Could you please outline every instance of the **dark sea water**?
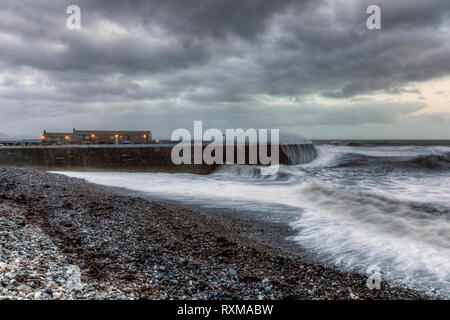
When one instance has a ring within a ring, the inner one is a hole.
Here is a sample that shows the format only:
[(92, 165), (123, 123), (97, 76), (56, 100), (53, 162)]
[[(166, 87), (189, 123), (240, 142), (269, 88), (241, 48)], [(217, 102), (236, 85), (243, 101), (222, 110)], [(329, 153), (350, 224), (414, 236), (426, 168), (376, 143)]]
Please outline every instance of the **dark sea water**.
[(369, 266), (376, 265), (381, 268), (383, 280), (441, 297), (450, 298), (450, 141), (315, 141), (318, 154), (316, 160), (307, 164), (274, 168), (232, 165), (223, 167), (209, 175), (146, 173), (97, 173), (63, 172), (70, 176), (84, 178), (91, 182), (134, 190), (169, 199), (174, 199), (203, 206), (241, 209), (250, 212), (262, 212), (273, 221), (289, 224), (296, 232), (294, 239), (304, 249), (316, 258), (345, 270), (355, 271), (364, 274)]

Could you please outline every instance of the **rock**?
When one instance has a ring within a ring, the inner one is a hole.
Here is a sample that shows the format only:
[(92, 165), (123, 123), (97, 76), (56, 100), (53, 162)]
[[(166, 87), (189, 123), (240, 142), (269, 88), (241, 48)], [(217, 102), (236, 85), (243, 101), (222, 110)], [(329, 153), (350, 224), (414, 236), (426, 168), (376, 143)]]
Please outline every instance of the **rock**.
[(228, 275), (231, 277), (236, 277), (237, 275), (237, 271), (232, 268), (230, 268), (228, 272)]
[(14, 274), (10, 272), (9, 272), (5, 274), (4, 277), (6, 279), (10, 280), (14, 278)]
[(195, 260), (192, 260), (191, 263), (193, 266), (198, 266), (199, 264), (199, 262)]
[(53, 292), (52, 297), (55, 299), (60, 299), (62, 297), (62, 293), (60, 292)]
[(0, 262), (0, 273), (1, 273), (5, 272), (8, 268), (8, 265), (6, 263), (2, 262)]

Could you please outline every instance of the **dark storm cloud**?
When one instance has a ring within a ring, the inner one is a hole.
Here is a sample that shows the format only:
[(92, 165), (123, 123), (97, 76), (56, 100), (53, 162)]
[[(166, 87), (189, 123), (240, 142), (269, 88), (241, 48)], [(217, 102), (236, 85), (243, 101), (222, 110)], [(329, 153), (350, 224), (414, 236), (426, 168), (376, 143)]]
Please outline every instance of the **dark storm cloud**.
[(410, 1), (412, 0), (380, 0), (376, 1), (364, 0), (363, 2), (366, 7), (370, 4), (378, 4), (383, 9), (387, 9), (383, 11), (383, 26), (390, 29), (397, 27), (409, 28), (414, 27), (422, 27), (426, 26), (437, 27), (442, 23), (449, 18), (450, 2), (446, 0)]
[[(76, 2), (81, 6), (83, 17), (82, 22), (86, 32), (77, 33), (65, 29), (65, 9), (72, 1), (23, 1), (18, 4), (8, 1), (1, 1), (5, 3), (3, 15), (8, 16), (0, 25), (2, 29), (20, 37), (4, 43), (4, 50), (0, 57), (12, 64), (24, 64), (47, 70), (58, 70), (62, 71), (81, 70), (88, 72), (166, 72), (172, 69), (185, 68), (205, 63), (216, 58), (215, 46), (223, 47), (233, 45), (227, 42), (228, 37), (235, 36), (250, 40), (265, 32), (271, 17), (287, 9), (294, 1), (261, 1), (257, 0), (221, 1), (178, 0), (164, 1), (85, 1)], [(131, 34), (109, 39), (98, 34), (98, 25), (104, 18), (129, 30)], [(162, 41), (154, 44), (150, 41), (156, 28), (162, 34), (154, 34), (156, 38), (163, 37)], [(303, 7), (312, 0), (295, 3), (296, 7)], [(61, 51), (53, 47), (57, 44), (62, 45)], [(145, 33), (137, 33), (136, 27)], [(33, 46), (33, 51), (24, 49)]]
[(90, 6), (94, 10), (98, 10), (108, 16), (126, 22), (137, 16), (141, 19), (137, 22), (146, 25), (158, 24), (163, 25), (174, 34), (185, 35), (188, 39), (193, 37), (200, 38), (208, 37), (219, 38), (225, 38), (230, 35), (237, 35), (244, 38), (251, 39), (267, 30), (267, 21), (275, 15), (291, 7), (304, 8), (314, 1), (306, 0), (302, 1), (288, 0), (269, 1), (251, 0), (208, 1), (196, 0), (143, 1), (125, 0), (106, 0), (96, 1)]
[[(347, 1), (315, 0), (302, 1), (288, 0), (271, 1), (249, 0), (193, 0), (127, 1), (121, 0), (77, 1), (82, 11), (82, 30), (71, 31), (65, 28), (67, 7), (73, 1), (30, 0), (18, 1), (0, 0), (0, 109), (9, 122), (1, 125), (7, 128), (25, 114), (45, 126), (41, 116), (56, 117), (82, 114), (97, 119), (104, 113), (127, 115), (127, 121), (148, 111), (149, 119), (159, 112), (161, 117), (170, 114), (182, 114), (185, 119), (217, 119), (218, 124), (235, 123), (259, 125), (254, 121), (239, 119), (239, 115), (258, 112), (259, 123), (283, 125), (344, 125), (374, 123), (391, 123), (405, 119), (425, 107), (421, 104), (379, 101), (357, 106), (351, 99), (376, 93), (401, 94), (406, 93), (421, 94), (420, 90), (408, 88), (409, 84), (447, 76), (450, 72), (450, 0)], [(366, 6), (377, 3), (382, 9), (382, 30), (372, 31), (366, 28)], [(335, 100), (340, 105), (336, 108), (309, 101), (311, 96), (320, 96)], [(285, 101), (294, 102), (285, 108)]]
[[(291, 18), (286, 25), (288, 36), (280, 41), (280, 46), (292, 52), (288, 58), (282, 60), (285, 67), (282, 79), (292, 82), (296, 81), (309, 88), (314, 83), (326, 88), (322, 94), (327, 97), (336, 98), (347, 98), (363, 94), (392, 89), (414, 81), (422, 81), (449, 74), (450, 70), (450, 54), (448, 23), (450, 8), (450, 2), (446, 1), (377, 1), (382, 11), (382, 30), (374, 31), (365, 29), (365, 8), (374, 1), (359, 1), (356, 5), (346, 6), (344, 1), (338, 3), (344, 4), (324, 13), (310, 14), (302, 19)], [(417, 8), (423, 8), (423, 17), (416, 18)], [(276, 69), (278, 64), (275, 58), (269, 65)], [(314, 85), (311, 90), (319, 90)], [(298, 90), (294, 86), (293, 91)]]

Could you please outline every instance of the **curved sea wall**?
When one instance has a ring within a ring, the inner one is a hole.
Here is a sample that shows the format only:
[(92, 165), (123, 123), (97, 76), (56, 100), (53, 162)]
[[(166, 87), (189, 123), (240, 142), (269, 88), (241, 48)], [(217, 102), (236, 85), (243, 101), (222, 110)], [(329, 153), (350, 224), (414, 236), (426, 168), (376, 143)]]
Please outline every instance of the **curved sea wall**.
[(314, 160), (317, 156), (317, 151), (313, 143), (304, 143), (300, 144), (280, 144), (280, 163), (284, 164), (293, 165), (297, 164), (308, 163)]
[[(184, 172), (206, 174), (215, 170), (218, 165), (196, 164), (186, 164), (176, 165), (172, 163), (171, 154), (174, 144), (161, 144), (159, 145), (93, 145), (85, 146), (81, 145), (57, 146), (0, 147), (0, 166), (11, 167), (28, 167), (49, 170), (94, 171), (130, 171), (169, 172)], [(291, 144), (281, 145), (279, 149), (279, 161), (283, 164), (296, 164), (310, 162), (318, 155), (312, 143), (305, 144)], [(246, 159), (248, 162), (248, 147), (246, 147)]]

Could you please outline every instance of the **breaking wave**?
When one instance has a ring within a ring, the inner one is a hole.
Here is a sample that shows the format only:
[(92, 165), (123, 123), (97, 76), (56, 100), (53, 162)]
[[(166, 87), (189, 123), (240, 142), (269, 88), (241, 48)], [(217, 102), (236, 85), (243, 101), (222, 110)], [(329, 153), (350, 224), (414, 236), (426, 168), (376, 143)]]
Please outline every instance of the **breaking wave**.
[(374, 166), (388, 168), (414, 169), (435, 170), (450, 170), (450, 152), (438, 155), (434, 154), (422, 155), (414, 157), (374, 157), (369, 155), (359, 154), (347, 154), (343, 156), (335, 166), (336, 167), (347, 167), (370, 166)]
[(313, 253), (321, 260), (347, 270), (362, 272), (370, 265), (376, 265), (381, 268), (385, 280), (433, 295), (445, 297), (450, 296), (450, 212), (448, 208), (440, 210), (428, 205), (419, 205), (410, 201), (395, 200), (374, 194), (349, 190), (339, 190), (315, 184), (311, 184), (302, 188), (299, 195), (306, 209), (296, 221), (290, 224), (299, 232), (293, 239)]
[(280, 147), (281, 155), (280, 153), (281, 158), (286, 158), (286, 160), (280, 159), (280, 163), (285, 163), (290, 165), (301, 164), (307, 163), (313, 161), (317, 156), (317, 152), (315, 146), (311, 142), (306, 144), (281, 144)]

